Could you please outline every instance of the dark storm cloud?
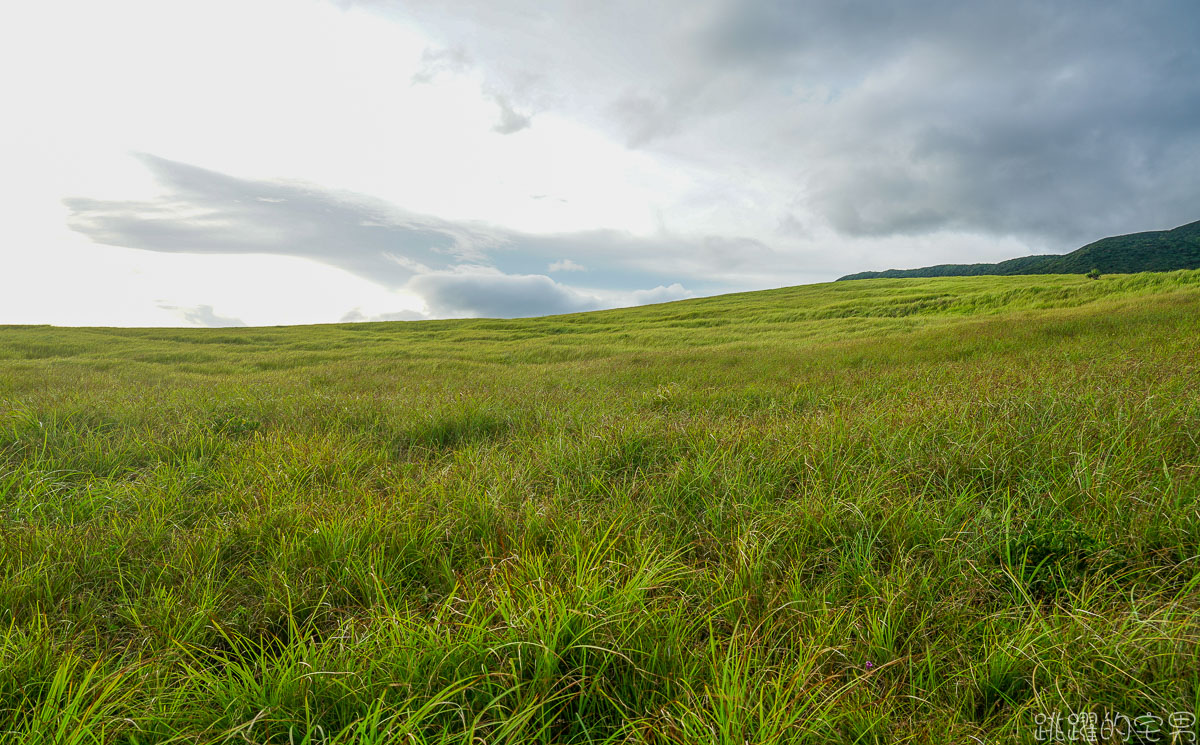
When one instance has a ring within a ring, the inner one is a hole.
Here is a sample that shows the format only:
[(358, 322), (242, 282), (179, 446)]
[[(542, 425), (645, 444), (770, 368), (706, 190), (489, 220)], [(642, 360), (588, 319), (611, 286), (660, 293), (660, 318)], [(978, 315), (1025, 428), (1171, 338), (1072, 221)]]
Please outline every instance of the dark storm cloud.
[(914, 235), (948, 230), (1020, 236), (1065, 250), (1106, 234), (1178, 225), (1200, 217), (1200, 7), (1190, 0), (1151, 3), (916, 0), (900, 4), (859, 0), (780, 0), (581, 4), (549, 4), (528, 0), (497, 5), (480, 0), (452, 0), (436, 4), (363, 3), (370, 7), (414, 20), (449, 48), (464, 44), (475, 65), (497, 89), (512, 90), (511, 104), (526, 112), (552, 108), (607, 128), (627, 143), (729, 172), (736, 169), (789, 183), (805, 218), (854, 236)]
[[(856, 46), (875, 60), (860, 82), (842, 89), (817, 131), (821, 152), (803, 148), (812, 157), (812, 203), (836, 228), (851, 234), (882, 235), (951, 229), (1044, 236), (1068, 249), (1106, 233), (1171, 226), (1197, 218), (1200, 205), (1200, 61), (1193, 40), (1198, 29), (1196, 6), (1175, 5), (1176, 14), (1163, 13), (1164, 5), (1047, 4), (981, 5), (930, 3), (899, 16), (886, 15), (871, 25), (875, 33)], [(846, 38), (844, 16), (829, 23)], [(781, 66), (794, 61), (781, 49)], [(802, 68), (811, 61), (804, 56), (794, 62)], [(878, 39), (879, 28), (896, 32)]]

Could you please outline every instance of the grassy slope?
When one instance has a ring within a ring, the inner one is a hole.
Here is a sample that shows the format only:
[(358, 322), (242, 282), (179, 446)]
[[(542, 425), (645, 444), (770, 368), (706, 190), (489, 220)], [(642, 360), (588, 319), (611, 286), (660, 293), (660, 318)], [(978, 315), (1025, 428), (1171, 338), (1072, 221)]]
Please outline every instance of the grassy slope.
[(1179, 270), (1200, 268), (1200, 222), (1194, 222), (1171, 230), (1147, 232), (1104, 238), (1064, 255), (1041, 255), (1021, 257), (992, 264), (947, 264), (908, 270), (888, 270), (877, 272), (862, 272), (845, 276), (841, 280), (876, 278), (923, 278), (947, 276), (1015, 275), (1022, 274), (1086, 274), (1094, 268), (1105, 274)]
[(836, 283), (557, 318), (226, 330), (0, 329), (0, 736), (23, 742), (289, 741), (386, 742), (897, 742), (1032, 741), (1035, 713), (1091, 707), (1134, 714), (1200, 710), (1200, 392), (1200, 271), (1100, 279), (1054, 276)]

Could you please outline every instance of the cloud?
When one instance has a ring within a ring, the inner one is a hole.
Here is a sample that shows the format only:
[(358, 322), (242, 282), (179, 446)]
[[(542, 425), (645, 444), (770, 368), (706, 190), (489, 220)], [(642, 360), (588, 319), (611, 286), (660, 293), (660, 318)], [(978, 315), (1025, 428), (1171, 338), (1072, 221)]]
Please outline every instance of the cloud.
[(509, 318), (572, 313), (609, 308), (624, 307), (666, 302), (695, 297), (693, 293), (678, 283), (626, 292), (589, 292), (560, 283), (545, 275), (520, 275), (506, 274), (490, 267), (460, 266), (451, 271), (437, 272), (415, 276), (405, 288), (425, 299), (431, 317), (486, 317)]
[[(693, 295), (680, 284), (682, 278), (710, 293), (725, 290), (718, 277), (773, 257), (770, 248), (752, 239), (720, 236), (635, 236), (621, 231), (603, 230), (555, 234), (531, 234), (475, 223), (461, 223), (410, 213), (388, 203), (362, 195), (331, 191), (307, 184), (244, 179), (148, 155), (140, 156), (165, 190), (161, 197), (140, 201), (67, 198), (68, 225), (97, 243), (170, 253), (219, 254), (276, 254), (311, 259), (348, 271), (390, 289), (404, 289), (418, 294), (428, 307), (426, 316), (412, 311), (370, 315), (357, 308), (346, 313), (341, 320), (409, 320), (428, 317), (469, 316), (511, 317), (552, 314), (643, 303)], [(229, 324), (241, 321), (216, 316), (208, 305), (182, 311), (192, 322)], [(586, 260), (588, 287), (576, 287), (555, 281), (541, 272), (583, 272)]]
[(552, 261), (590, 267), (588, 279), (598, 288), (630, 291), (651, 284), (690, 279), (689, 284), (720, 288), (718, 277), (746, 272), (800, 267), (812, 257), (783, 256), (761, 241), (743, 236), (662, 234), (642, 237), (621, 230), (594, 230), (564, 233), (528, 233), (475, 222), (453, 221), (409, 212), (382, 200), (360, 194), (335, 191), (304, 183), (246, 179), (142, 153), (139, 157), (163, 188), (163, 194), (155, 199), (130, 201), (67, 198), (68, 226), (98, 243), (169, 253), (230, 254), (278, 254), (315, 260), (346, 270), (387, 287), (398, 288), (414, 276), (466, 264), (491, 265), (513, 274), (539, 274)]
[(632, 305), (640, 305), (669, 302), (694, 297), (695, 295), (678, 283), (674, 283), (669, 286), (660, 286), (647, 290), (638, 290), (631, 293)]
[(531, 118), (527, 115), (521, 114), (514, 109), (507, 96), (496, 94), (492, 98), (500, 108), (500, 116), (492, 131), (502, 134), (512, 134), (527, 128), (531, 125)]
[(772, 221), (789, 212), (806, 228), (829, 228), (845, 238), (954, 233), (1018, 236), (1064, 250), (1107, 234), (1178, 225), (1200, 217), (1200, 44), (1200, 7), (1189, 0), (1137, 3), (927, 0), (896, 4), (835, 0), (715, 0), (547, 5), (536, 0), (514, 0), (501, 6), (482, 0), (421, 4), (371, 1), (363, 6), (413, 22), (442, 44), (468, 47), (476, 72), (491, 89), (504, 90), (515, 110), (549, 111), (602, 129), (634, 148), (726, 176), (735, 197), (749, 201), (763, 188), (780, 195)]
[(407, 310), (368, 315), (364, 313), (361, 309), (356, 307), (346, 313), (339, 319), (339, 323), (370, 322), (397, 321), (406, 321), (427, 320), (429, 317), (415, 311)]
[[(468, 55), (462, 47), (441, 48), (428, 48), (423, 52), (418, 69), (409, 80), (412, 85), (433, 84), (442, 75), (463, 75), (471, 71), (473, 65)], [(508, 95), (492, 87), (484, 92), (499, 108), (499, 117), (492, 130), (501, 134), (512, 134), (528, 128), (531, 124), (531, 116), (517, 111)]]
[(211, 328), (228, 327), (243, 327), (247, 324), (238, 318), (220, 315), (216, 313), (211, 305), (200, 305), (189, 307), (182, 307), (164, 304), (158, 304), (161, 309), (174, 311), (185, 320), (194, 325)]
[(147, 201), (119, 201), (70, 198), (63, 200), (69, 211), (68, 226), (99, 243), (164, 252), (228, 254), (267, 253), (315, 259), (388, 285), (400, 285), (417, 271), (451, 265), (454, 261), (473, 258), (498, 240), (497, 236), (466, 226), (409, 214), (385, 202), (360, 195), (340, 193), (305, 184), (247, 180), (142, 153), (139, 157), (167, 192), (162, 197)]
[(441, 74), (463, 74), (471, 68), (471, 62), (462, 48), (451, 48), (449, 49), (427, 49), (423, 52), (418, 69), (411, 78), (411, 84), (415, 85), (432, 83)]
[(510, 275), (488, 267), (464, 266), (451, 271), (429, 273), (414, 277), (406, 287), (424, 299), (431, 314), (436, 317), (497, 317), (506, 318), (569, 313), (596, 309), (606, 305), (600, 298), (559, 283), (544, 275)]

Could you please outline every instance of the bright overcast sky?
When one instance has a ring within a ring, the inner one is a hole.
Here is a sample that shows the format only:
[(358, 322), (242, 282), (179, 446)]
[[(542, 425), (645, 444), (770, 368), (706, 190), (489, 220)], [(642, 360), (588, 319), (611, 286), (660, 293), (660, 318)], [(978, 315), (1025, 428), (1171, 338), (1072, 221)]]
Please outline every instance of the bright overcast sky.
[(402, 318), (539, 315), (829, 280), (850, 272), (1067, 251), (1104, 235), (1167, 228), (1200, 219), (1200, 4), (1181, 2), (758, 1), (614, 2), (258, 0), (56, 2), (8, 3), (0, 13), (0, 322), (82, 325), (256, 325)]

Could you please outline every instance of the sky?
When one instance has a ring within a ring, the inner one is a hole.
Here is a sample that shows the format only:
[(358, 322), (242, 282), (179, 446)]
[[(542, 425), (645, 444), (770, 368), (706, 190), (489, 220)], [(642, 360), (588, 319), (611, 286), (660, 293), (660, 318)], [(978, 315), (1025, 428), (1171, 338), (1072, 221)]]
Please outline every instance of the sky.
[(659, 2), (486, 0), (205, 0), (49, 1), (5, 4), (0, 19), (0, 323), (123, 326), (233, 326), (556, 314), (824, 281), (852, 272), (1066, 252), (1107, 235), (1171, 228), (1200, 218), (1200, 7), (1194, 2), (1055, 1), (663, 0)]

